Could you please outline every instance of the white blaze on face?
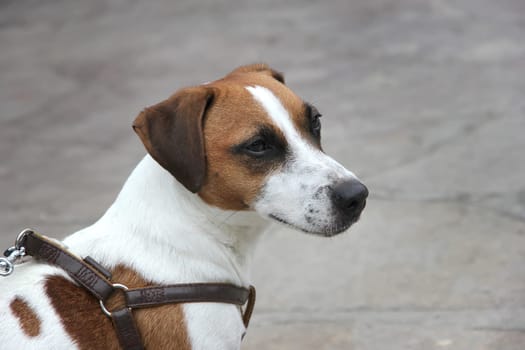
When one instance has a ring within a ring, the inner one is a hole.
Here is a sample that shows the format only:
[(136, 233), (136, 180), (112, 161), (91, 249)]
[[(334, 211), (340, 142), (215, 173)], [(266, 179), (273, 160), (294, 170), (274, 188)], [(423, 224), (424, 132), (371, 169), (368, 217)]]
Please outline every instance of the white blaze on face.
[(354, 174), (316, 148), (305, 140), (295, 126), (288, 112), (281, 102), (269, 89), (259, 86), (250, 86), (246, 88), (264, 109), (275, 126), (283, 132), (288, 145), (288, 152), (286, 161), (280, 169), (275, 171), (268, 176), (260, 194), (253, 204), (254, 209), (260, 214), (271, 217), (307, 232), (323, 234), (328, 235), (342, 229), (346, 225), (333, 207), (331, 196), (331, 188), (338, 182), (356, 178)]

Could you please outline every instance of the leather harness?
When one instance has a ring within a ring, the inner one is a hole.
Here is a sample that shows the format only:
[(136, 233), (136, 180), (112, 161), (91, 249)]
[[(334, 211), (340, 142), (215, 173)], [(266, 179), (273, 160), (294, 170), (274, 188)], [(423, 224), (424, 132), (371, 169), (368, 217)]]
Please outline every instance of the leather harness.
[[(126, 350), (138, 350), (145, 349), (132, 312), (136, 308), (145, 308), (167, 304), (178, 303), (208, 302), (234, 304), (239, 306), (246, 305), (242, 318), (247, 329), (255, 302), (255, 287), (245, 288), (226, 283), (200, 283), (180, 284), (161, 286), (152, 286), (141, 288), (129, 288), (121, 284), (112, 282), (110, 273), (94, 260), (89, 257), (82, 259), (76, 256), (57, 243), (30, 230), (16, 243), (21, 247), (25, 248), (25, 255), (29, 255), (61, 268), (66, 271), (71, 278), (99, 300), (103, 312), (112, 320), (120, 346)], [(125, 306), (109, 312), (104, 304), (118, 289), (125, 295)]]

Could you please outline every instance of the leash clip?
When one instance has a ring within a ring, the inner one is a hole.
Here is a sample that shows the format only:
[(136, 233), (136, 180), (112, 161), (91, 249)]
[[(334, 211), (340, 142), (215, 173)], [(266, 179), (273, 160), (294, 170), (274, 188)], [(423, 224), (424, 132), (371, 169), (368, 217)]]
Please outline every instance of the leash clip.
[(0, 257), (0, 276), (6, 276), (10, 275), (13, 271), (14, 270), (14, 266), (8, 258), (2, 257)]
[(4, 253), (4, 257), (0, 257), (0, 276), (9, 276), (14, 270), (14, 263), (21, 258), (26, 255), (25, 247), (23, 246), (25, 242), (26, 237), (30, 234), (34, 234), (34, 231), (30, 229), (25, 229), (18, 235), (16, 240), (15, 245), (7, 249)]

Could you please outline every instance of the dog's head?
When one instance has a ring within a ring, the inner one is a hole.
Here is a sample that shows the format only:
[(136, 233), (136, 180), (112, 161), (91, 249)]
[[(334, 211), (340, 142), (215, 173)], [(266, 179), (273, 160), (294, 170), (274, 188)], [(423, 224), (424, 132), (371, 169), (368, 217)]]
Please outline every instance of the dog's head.
[(144, 110), (136, 119), (133, 126), (151, 156), (190, 191), (198, 194), (206, 203), (227, 210), (254, 210), (260, 214), (306, 232), (329, 236), (342, 232), (356, 222), (365, 206), (368, 190), (354, 175), (322, 151), (320, 136), (321, 127), (320, 120), (321, 115), (314, 106), (303, 101), (286, 86), (282, 75), (262, 63), (238, 68), (222, 79), (200, 86), (182, 89), (166, 100)]

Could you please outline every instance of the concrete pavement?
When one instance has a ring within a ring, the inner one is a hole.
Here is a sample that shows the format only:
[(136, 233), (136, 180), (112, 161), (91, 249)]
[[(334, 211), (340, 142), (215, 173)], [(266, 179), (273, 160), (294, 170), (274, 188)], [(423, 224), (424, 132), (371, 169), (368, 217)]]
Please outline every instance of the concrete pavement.
[(525, 3), (520, 0), (437, 0), (299, 1), (158, 1), (4, 1), (0, 5), (0, 244), (4, 248), (22, 228), (29, 226), (59, 238), (95, 221), (110, 204), (144, 151), (129, 125), (141, 108), (161, 100), (179, 87), (211, 80), (242, 64), (264, 61), (285, 72), (288, 84), (304, 98), (315, 103), (323, 114), (324, 149), (360, 176), (372, 193), (361, 222), (346, 234), (327, 240), (280, 228), (263, 239), (257, 253), (254, 274), (259, 299), (243, 349), (468, 350), (525, 350)]

